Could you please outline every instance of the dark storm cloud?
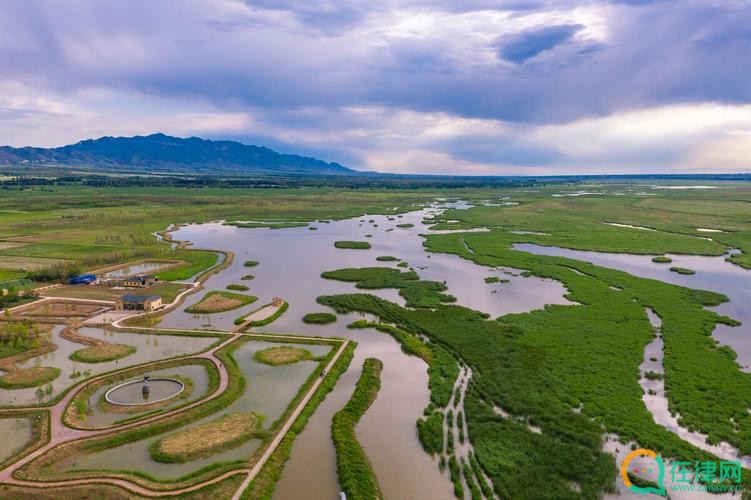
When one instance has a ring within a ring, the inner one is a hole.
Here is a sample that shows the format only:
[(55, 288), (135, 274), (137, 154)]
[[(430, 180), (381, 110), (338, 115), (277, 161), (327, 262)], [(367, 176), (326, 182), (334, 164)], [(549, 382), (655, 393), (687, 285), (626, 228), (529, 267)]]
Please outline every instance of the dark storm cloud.
[(499, 44), (499, 55), (504, 59), (516, 63), (522, 63), (554, 47), (571, 39), (584, 26), (576, 24), (564, 24), (566, 25), (546, 26), (527, 30), (509, 37), (502, 39)]
[[(751, 45), (748, 35), (751, 18), (750, 7), (666, 2), (638, 2), (638, 6), (611, 6), (603, 40), (586, 40), (586, 27), (577, 22), (543, 24), (513, 31), (493, 37), (497, 25), (474, 22), (468, 33), (440, 26), (422, 36), (405, 36), (377, 23), (390, 21), (399, 7), (418, 9), (415, 13), (470, 13), (479, 9), (537, 8), (536, 14), (574, 3), (536, 4), (521, 2), (471, 2), (464, 4), (419, 1), (401, 4), (364, 2), (319, 2), (254, 0), (250, 10), (212, 8), (212, 3), (137, 2), (75, 2), (65, 5), (11, 0), (0, 15), (4, 35), (0, 50), (4, 74), (62, 88), (102, 85), (165, 95), (194, 95), (220, 103), (231, 102), (273, 107), (332, 106), (372, 103), (514, 121), (552, 122), (610, 113), (618, 110), (685, 100), (733, 102), (747, 101), (751, 93), (751, 72), (746, 71)], [(478, 29), (501, 42), (488, 41), (486, 50), (497, 50), (505, 60), (524, 64), (515, 68), (497, 64), (471, 64), (472, 54), (483, 47), (469, 42)]]

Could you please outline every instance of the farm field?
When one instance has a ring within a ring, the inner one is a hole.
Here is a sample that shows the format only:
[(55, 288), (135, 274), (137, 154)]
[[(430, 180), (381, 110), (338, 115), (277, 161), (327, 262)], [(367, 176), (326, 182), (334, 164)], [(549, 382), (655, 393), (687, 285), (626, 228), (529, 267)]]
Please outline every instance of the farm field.
[[(599, 497), (621, 488), (618, 469), (624, 457), (613, 453), (607, 443), (654, 449), (668, 461), (737, 460), (743, 467), (742, 489), (751, 489), (751, 420), (746, 409), (751, 398), (751, 346), (725, 338), (748, 331), (747, 317), (737, 305), (751, 262), (751, 187), (742, 183), (719, 183), (715, 189), (656, 189), (649, 183), (540, 185), (514, 189), (342, 191), (324, 188), (279, 190), (88, 189), (56, 186), (26, 193), (25, 203), (12, 191), (0, 198), (0, 256), (69, 261), (80, 272), (151, 258), (183, 262), (158, 274), (163, 282), (137, 290), (108, 285), (63, 285), (39, 290), (48, 299), (4, 318), (0, 333), (11, 361), (0, 391), (0, 403), (9, 419), (22, 407), (65, 408), (84, 441), (56, 441), (61, 423), (53, 420), (49, 445), (33, 432), (19, 446), (19, 468), (0, 471), (0, 481), (11, 495), (40, 480), (58, 482), (87, 478), (113, 489), (117, 478), (149, 491), (212, 491), (284, 498), (302, 491), (301, 463), (313, 453), (327, 458), (309, 466), (316, 472), (305, 487), (321, 493), (371, 491), (390, 499), (397, 490), (439, 498), (521, 498), (545, 474), (545, 497)], [(81, 328), (79, 321), (107, 309), (124, 293), (159, 294), (166, 305), (186, 291), (179, 305), (121, 324)], [(154, 384), (148, 412), (111, 412), (103, 390), (133, 380), (139, 397), (143, 374), (151, 371), (174, 381)], [(366, 358), (381, 359), (379, 389), (351, 397)], [(285, 313), (240, 332), (235, 327), (279, 297)], [(53, 286), (41, 269), (6, 267), (0, 276)], [(655, 337), (663, 341), (659, 367), (641, 368)], [(623, 255), (643, 259), (653, 275), (641, 276), (617, 260)], [(185, 447), (191, 428), (206, 434), (199, 450)], [(159, 392), (182, 384), (185, 396), (169, 395), (161, 407)], [(677, 428), (664, 425), (657, 403), (677, 418)], [(365, 473), (359, 476), (341, 461), (355, 456)], [(88, 424), (86, 417), (118, 431), (108, 436)], [(645, 380), (661, 380), (665, 388), (648, 395)], [(247, 291), (236, 286), (248, 272), (247, 262), (254, 263)], [(267, 447), (271, 452), (257, 471), (250, 472)], [(88, 381), (95, 382), (85, 398), (80, 391)], [(221, 224), (223, 220), (255, 221), (251, 224)], [(32, 335), (35, 320), (48, 325)], [(289, 424), (295, 431), (277, 436)], [(91, 485), (75, 486), (83, 495)]]

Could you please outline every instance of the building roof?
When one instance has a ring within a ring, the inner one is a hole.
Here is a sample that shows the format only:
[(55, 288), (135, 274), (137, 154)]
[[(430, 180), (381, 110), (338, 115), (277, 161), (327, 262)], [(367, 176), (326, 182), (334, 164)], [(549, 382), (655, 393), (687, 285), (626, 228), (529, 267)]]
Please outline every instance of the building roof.
[(127, 280), (125, 281), (136, 280), (155, 279), (155, 276), (149, 275), (136, 275), (125, 279)]
[(120, 297), (123, 302), (138, 303), (142, 303), (149, 302), (162, 298), (158, 295), (139, 295), (127, 294)]

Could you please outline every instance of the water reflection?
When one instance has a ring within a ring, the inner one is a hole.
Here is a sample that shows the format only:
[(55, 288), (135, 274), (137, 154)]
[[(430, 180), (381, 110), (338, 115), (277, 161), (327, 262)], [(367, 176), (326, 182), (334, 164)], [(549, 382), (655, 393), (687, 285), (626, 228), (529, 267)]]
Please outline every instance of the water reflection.
[[(441, 211), (438, 205), (397, 216), (367, 216), (324, 223), (311, 223), (316, 228), (252, 229), (227, 226), (216, 223), (184, 226), (174, 233), (174, 239), (193, 241), (195, 248), (219, 248), (236, 252), (235, 261), (229, 268), (209, 278), (205, 284), (206, 290), (224, 289), (229, 283), (243, 283), (251, 287), (247, 293), (260, 297), (256, 303), (230, 312), (196, 318), (182, 310), (200, 300), (204, 293), (195, 294), (178, 310), (170, 312), (159, 325), (163, 327), (196, 327), (197, 320), (206, 327), (230, 329), (235, 319), (279, 296), (290, 304), (288, 312), (262, 331), (346, 337), (358, 341), (358, 349), (350, 369), (310, 420), (305, 431), (298, 437), (275, 493), (275, 498), (335, 498), (338, 492), (335, 458), (329, 432), (332, 414), (344, 405), (352, 392), (365, 357), (376, 357), (384, 361), (381, 392), (358, 426), (358, 436), (373, 465), (385, 495), (389, 498), (453, 498), (447, 474), (441, 474), (435, 461), (423, 451), (417, 438), (415, 423), (428, 402), (427, 368), (423, 361), (405, 355), (391, 337), (373, 330), (349, 330), (345, 325), (360, 316), (340, 317), (336, 323), (328, 325), (307, 325), (300, 320), (307, 313), (325, 309), (316, 303), (316, 296), (357, 292), (353, 284), (320, 279), (321, 272), (345, 267), (396, 266), (397, 262), (378, 262), (376, 256), (391, 255), (404, 260), (424, 279), (446, 282), (450, 294), (457, 296), (457, 303), (495, 316), (540, 308), (549, 303), (566, 304), (565, 289), (559, 282), (531, 277), (525, 279), (514, 270), (480, 266), (454, 255), (429, 253), (424, 250), (420, 233), (427, 232), (421, 220)], [(344, 250), (333, 247), (336, 240), (368, 241), (373, 247), (368, 250)], [(395, 289), (366, 291), (399, 304), (405, 304)], [(485, 283), (484, 279), (492, 275), (502, 276), (508, 283)], [(250, 269), (243, 267), (244, 260), (257, 260), (261, 264)], [(256, 277), (251, 281), (242, 281), (241, 276), (251, 273)], [(451, 208), (468, 208), (467, 203), (453, 203)], [(408, 223), (414, 227), (396, 227)]]

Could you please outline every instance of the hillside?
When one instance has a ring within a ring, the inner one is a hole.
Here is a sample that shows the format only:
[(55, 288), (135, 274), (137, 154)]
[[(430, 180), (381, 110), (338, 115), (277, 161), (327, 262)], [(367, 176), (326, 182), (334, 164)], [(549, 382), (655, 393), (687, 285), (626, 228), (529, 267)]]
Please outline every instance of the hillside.
[(196, 172), (277, 173), (335, 174), (354, 174), (358, 172), (333, 162), (329, 163), (315, 158), (279, 153), (268, 148), (243, 144), (235, 141), (219, 140), (207, 140), (195, 137), (184, 139), (159, 133), (147, 136), (123, 137), (104, 137), (86, 140), (74, 144), (56, 148), (15, 147), (5, 146), (0, 147), (0, 164), (54, 165), (119, 169), (126, 168), (144, 171)]

